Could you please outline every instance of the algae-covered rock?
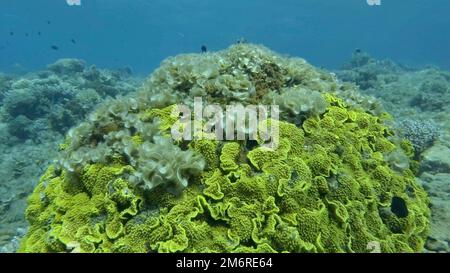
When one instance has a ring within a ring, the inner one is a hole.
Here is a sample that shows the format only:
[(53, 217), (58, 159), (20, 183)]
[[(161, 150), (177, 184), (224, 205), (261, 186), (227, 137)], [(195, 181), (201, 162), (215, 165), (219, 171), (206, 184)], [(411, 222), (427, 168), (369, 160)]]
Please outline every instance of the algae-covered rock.
[[(379, 244), (382, 252), (417, 252), (423, 249), (429, 228), (428, 196), (415, 181), (414, 174), (407, 163), (400, 168), (393, 168), (388, 156), (400, 149), (408, 156), (412, 156), (410, 143), (399, 139), (385, 123), (388, 115), (374, 110), (356, 90), (340, 84), (333, 75), (316, 69), (301, 59), (282, 57), (261, 46), (238, 44), (218, 53), (190, 54), (169, 58), (152, 74), (138, 93), (109, 101), (95, 111), (87, 120), (69, 132), (56, 163), (46, 171), (30, 197), (26, 214), (31, 227), (19, 246), (21, 252), (371, 252), (373, 244)], [(279, 120), (271, 118), (264, 121), (279, 128), (278, 145), (270, 149), (261, 138), (223, 141), (214, 139), (172, 140), (170, 133), (179, 116), (173, 104), (192, 105), (194, 96), (202, 96), (206, 102), (223, 105), (241, 103), (245, 105), (284, 102), (279, 108), (290, 113)], [(288, 96), (297, 97), (296, 91), (306, 96), (289, 103)]]

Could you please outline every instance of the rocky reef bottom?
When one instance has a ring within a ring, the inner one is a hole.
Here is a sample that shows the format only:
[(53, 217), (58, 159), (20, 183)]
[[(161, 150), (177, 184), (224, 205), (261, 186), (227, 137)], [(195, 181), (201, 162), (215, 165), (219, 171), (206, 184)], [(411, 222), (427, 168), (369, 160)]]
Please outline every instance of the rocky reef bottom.
[[(450, 220), (450, 138), (450, 128), (448, 127), (442, 130), (442, 135), (439, 141), (425, 152), (423, 156), (422, 167), (422, 172), (418, 179), (422, 184), (424, 188), (428, 193), (431, 201), (431, 210), (432, 214), (431, 225), (431, 233), (426, 245), (427, 251), (440, 252), (450, 252), (450, 230), (449, 226)], [(450, 119), (450, 115), (447, 117)]]
[[(1, 141), (0, 168), (0, 175), (1, 179), (0, 190), (0, 252), (13, 252), (17, 249), (19, 240), (25, 233), (28, 225), (25, 219), (24, 214), (27, 204), (28, 195), (32, 192), (35, 185), (44, 168), (51, 163), (51, 158), (56, 156), (58, 143), (63, 139), (61, 135), (54, 140), (38, 144), (29, 141), (11, 146), (4, 145), (5, 142)], [(1, 124), (1, 131), (4, 132), (5, 124)]]

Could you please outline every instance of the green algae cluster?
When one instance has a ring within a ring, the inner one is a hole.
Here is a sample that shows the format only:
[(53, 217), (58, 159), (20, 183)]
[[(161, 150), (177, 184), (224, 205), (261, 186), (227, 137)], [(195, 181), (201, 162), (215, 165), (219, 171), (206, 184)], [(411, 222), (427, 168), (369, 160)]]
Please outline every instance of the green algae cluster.
[[(48, 168), (30, 197), (26, 215), (30, 225), (28, 233), (22, 241), (19, 251), (26, 252), (369, 252), (374, 242), (380, 244), (382, 252), (421, 252), (428, 233), (429, 215), (427, 194), (415, 181), (412, 161), (401, 168), (395, 168), (389, 158), (400, 151), (408, 157), (413, 155), (411, 144), (398, 138), (386, 124), (387, 114), (377, 114), (362, 103), (365, 99), (337, 82), (333, 76), (315, 69), (303, 60), (282, 57), (261, 46), (241, 44), (216, 53), (182, 55), (168, 59), (152, 74), (139, 93), (127, 98), (119, 98), (100, 107), (87, 121), (71, 131), (61, 149), (61, 155), (56, 164)], [(272, 103), (274, 98), (283, 98), (296, 91), (312, 95), (313, 102), (301, 97), (293, 101), (309, 106), (280, 105), (281, 109), (290, 112), (280, 120), (267, 120), (278, 124), (280, 139), (275, 150), (261, 145), (263, 140), (222, 141), (199, 139), (188, 141), (174, 141), (170, 139), (170, 127), (177, 121), (171, 115), (174, 103), (190, 104), (194, 95), (201, 96), (210, 102), (251, 104), (256, 102)], [(320, 111), (312, 109), (319, 101)]]

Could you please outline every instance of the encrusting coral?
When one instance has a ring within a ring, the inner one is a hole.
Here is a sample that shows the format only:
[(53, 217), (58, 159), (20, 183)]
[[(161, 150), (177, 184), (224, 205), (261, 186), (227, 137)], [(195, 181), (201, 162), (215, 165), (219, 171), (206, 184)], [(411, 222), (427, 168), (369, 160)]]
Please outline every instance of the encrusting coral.
[[(109, 101), (102, 106), (86, 121), (71, 131), (62, 145), (60, 158), (43, 176), (30, 198), (26, 214), (31, 226), (18, 251), (25, 252), (369, 252), (373, 243), (379, 243), (382, 252), (421, 252), (428, 233), (429, 215), (427, 194), (414, 182), (414, 174), (408, 165), (396, 169), (391, 167), (388, 157), (397, 150), (405, 150), (404, 155), (411, 156), (411, 143), (399, 140), (384, 122), (389, 116), (382, 113), (376, 115), (361, 103), (364, 99), (348, 87), (339, 84), (333, 75), (315, 69), (302, 59), (284, 58), (263, 47), (249, 44), (238, 44), (218, 53), (192, 54), (169, 58), (152, 74), (139, 93)], [(195, 96), (201, 96), (210, 103), (226, 104), (280, 103), (280, 110), (290, 112), (280, 120), (268, 119), (267, 123), (277, 123), (279, 127), (279, 144), (274, 150), (263, 146), (261, 139), (228, 141), (201, 139), (173, 141), (170, 137), (170, 129), (177, 119), (173, 110), (176, 103), (191, 105)], [(312, 97), (288, 102), (287, 96), (296, 96), (296, 91)]]
[(412, 119), (404, 119), (399, 121), (399, 128), (403, 137), (409, 140), (414, 148), (416, 154), (419, 155), (428, 148), (432, 146), (434, 141), (439, 138), (439, 129), (437, 124), (431, 120), (432, 121), (424, 121)]

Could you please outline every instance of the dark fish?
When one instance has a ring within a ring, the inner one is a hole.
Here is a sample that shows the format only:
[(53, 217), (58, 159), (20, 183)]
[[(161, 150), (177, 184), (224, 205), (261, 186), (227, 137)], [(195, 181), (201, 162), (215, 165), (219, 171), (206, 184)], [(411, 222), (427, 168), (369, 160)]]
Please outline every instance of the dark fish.
[(204, 45), (201, 46), (201, 51), (202, 53), (206, 53), (207, 51), (207, 47)]
[(12, 36), (14, 35), (14, 32), (10, 31), (9, 35), (10, 33), (10, 36)]
[(41, 36), (41, 32), (39, 31), (38, 30), (38, 35)]
[(76, 44), (75, 38), (74, 40), (72, 37), (71, 42), (74, 44)]
[(249, 42), (243, 37), (239, 38), (236, 42), (236, 44), (245, 44)]
[(362, 52), (361, 49), (357, 48), (356, 50), (355, 48), (355, 53), (358, 54)]
[(59, 48), (58, 46), (54, 45), (53, 46), (52, 44), (51, 49), (56, 50), (60, 49)]
[(47, 22), (46, 20), (47, 24), (51, 24), (51, 23), (48, 19)]
[(25, 33), (25, 36), (28, 37), (30, 35), (27, 33)]

